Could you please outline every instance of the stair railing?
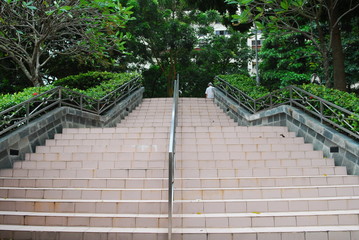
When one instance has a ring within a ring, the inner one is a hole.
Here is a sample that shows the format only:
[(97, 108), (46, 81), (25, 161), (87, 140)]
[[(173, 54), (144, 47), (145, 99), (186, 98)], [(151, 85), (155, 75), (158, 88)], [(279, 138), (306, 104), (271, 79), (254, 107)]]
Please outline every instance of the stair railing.
[(32, 98), (0, 112), (0, 137), (11, 132), (24, 125), (28, 124), (33, 120), (59, 107), (66, 106), (99, 115), (103, 114), (121, 101), (142, 86), (142, 82), (141, 77), (136, 77), (116, 89), (100, 99), (96, 99), (64, 87), (59, 86), (40, 94), (39, 94)]
[(176, 135), (176, 129), (178, 121), (177, 112), (178, 114), (178, 109), (179, 87), (179, 77), (177, 74), (177, 80), (174, 80), (173, 103), (172, 108), (171, 125), (170, 129), (169, 152), (169, 162), (168, 189), (168, 240), (172, 240), (172, 232), (173, 224), (172, 226), (173, 212), (174, 190), (174, 184), (175, 162), (175, 157)]
[(313, 117), (317, 119), (322, 123), (329, 125), (341, 132), (353, 138), (359, 139), (359, 114), (352, 112), (333, 103), (327, 101), (296, 86), (289, 86), (273, 92), (257, 99), (254, 99), (247, 95), (243, 92), (219, 77), (215, 77), (217, 90), (218, 89), (241, 106), (251, 113), (256, 113), (263, 110), (267, 110), (278, 106), (285, 105), (294, 106), (308, 113)]

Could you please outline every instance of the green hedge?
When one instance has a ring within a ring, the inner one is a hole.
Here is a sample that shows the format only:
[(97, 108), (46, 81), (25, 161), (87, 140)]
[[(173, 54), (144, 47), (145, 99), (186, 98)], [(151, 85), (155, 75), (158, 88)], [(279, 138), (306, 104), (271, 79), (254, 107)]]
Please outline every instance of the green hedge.
[[(249, 96), (255, 99), (259, 98), (268, 94), (269, 90), (262, 86), (257, 86), (255, 81), (251, 78), (245, 75), (235, 74), (231, 74), (233, 75), (219, 75), (220, 78), (226, 81), (231, 85), (234, 86)], [(215, 84), (217, 83), (215, 79)]]
[[(52, 85), (45, 86), (41, 87), (33, 87), (27, 88), (20, 92), (13, 94), (0, 94), (0, 112), (6, 109), (21, 103), (37, 95), (59, 86), (64, 86), (96, 99), (100, 99), (117, 88), (118, 86), (123, 84), (140, 75), (136, 73), (120, 73), (98, 72), (88, 72), (90, 73), (81, 74), (67, 77), (63, 79), (58, 80)], [(77, 88), (74, 86), (87, 86), (85, 87)], [(71, 81), (75, 81), (72, 83)]]
[[(328, 88), (322, 85), (310, 84), (299, 85), (298, 87), (329, 102), (333, 103), (352, 112), (359, 114), (359, 98), (353, 93), (349, 93), (334, 89)], [(237, 88), (245, 93), (249, 96), (255, 99), (259, 98), (266, 95), (271, 92), (263, 86), (256, 86), (256, 82), (250, 78), (246, 76), (240, 75), (220, 75), (219, 77), (226, 81), (233, 86), (237, 87)], [(355, 128), (354, 131), (359, 131), (359, 119), (356, 115), (351, 115), (347, 121)], [(346, 128), (346, 125), (343, 121), (344, 117), (343, 115), (343, 119), (336, 117), (331, 118), (332, 121)], [(284, 91), (280, 94), (288, 96), (289, 98), (289, 91)], [(333, 115), (330, 110), (326, 110), (325, 115)], [(310, 110), (314, 110), (310, 107), (306, 107)], [(315, 105), (319, 103), (311, 103)], [(320, 108), (317, 105), (316, 108)], [(341, 114), (338, 112), (339, 116)]]
[(39, 87), (31, 87), (27, 88), (20, 92), (13, 94), (0, 94), (0, 100), (1, 98), (0, 105), (0, 112), (5, 110), (6, 109), (16, 105), (38, 95), (51, 89), (55, 88), (55, 86), (51, 85), (47, 86)]
[[(334, 89), (328, 88), (322, 85), (312, 84), (306, 84), (300, 85), (298, 87), (326, 100), (344, 108), (355, 113), (359, 113), (359, 98), (353, 93), (349, 93)], [(221, 78), (245, 93), (249, 96), (255, 99), (259, 98), (266, 95), (271, 92), (263, 86), (257, 86), (255, 81), (249, 77), (242, 75), (238, 75), (234, 74), (232, 75), (220, 75), (219, 77)]]

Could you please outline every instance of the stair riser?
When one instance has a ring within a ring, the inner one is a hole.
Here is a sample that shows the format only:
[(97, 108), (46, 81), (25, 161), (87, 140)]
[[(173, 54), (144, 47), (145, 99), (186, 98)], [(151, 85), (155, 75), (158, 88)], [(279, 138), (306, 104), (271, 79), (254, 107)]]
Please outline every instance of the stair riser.
[[(175, 186), (178, 188), (230, 188), (255, 187), (283, 187), (306, 186), (317, 186), (340, 185), (359, 185), (359, 176), (320, 176), (318, 177), (279, 177), (267, 178), (263, 177), (255, 178), (226, 178), (204, 179), (176, 179)], [(159, 179), (75, 179), (56, 179), (48, 178), (50, 179), (12, 178), (0, 178), (0, 187), (18, 187), (67, 188), (128, 188), (132, 189), (151, 188), (167, 188), (168, 180), (167, 178)]]
[[(344, 210), (358, 210), (359, 198), (347, 198), (343, 197), (338, 199), (334, 198), (306, 200), (301, 199), (265, 200), (204, 201), (197, 200), (185, 202), (180, 202), (176, 200), (174, 204), (174, 214), (181, 214), (232, 213), (248, 213), (285, 212), (327, 211)], [(166, 201), (159, 202), (153, 201), (144, 202), (138, 201), (124, 201), (120, 202), (115, 200), (111, 202), (107, 201), (73, 201), (69, 200), (57, 201), (30, 201), (18, 199), (14, 201), (3, 199), (0, 203), (0, 211), (21, 211), (30, 212), (34, 211), (41, 212), (59, 212), (97, 213), (124, 214), (126, 213), (135, 214), (139, 213), (144, 214), (167, 214), (168, 204)]]
[[(149, 169), (147, 162), (143, 165), (139, 162), (137, 169), (123, 169), (132, 166), (132, 163), (130, 166), (125, 163), (118, 167), (121, 169), (95, 169), (89, 166), (89, 169), (77, 169), (67, 170), (66, 168), (56, 169), (8, 169), (1, 171), (1, 177), (43, 177), (47, 178), (50, 177), (73, 178), (102, 178), (106, 177), (111, 178), (127, 178), (131, 177), (138, 178), (161, 178), (168, 177), (168, 171), (161, 168), (161, 163), (156, 164), (153, 169)], [(176, 176), (179, 178), (210, 178), (233, 177), (260, 177), (283, 176), (309, 176), (332, 175), (342, 175), (346, 173), (346, 167), (314, 167), (312, 168), (293, 168), (289, 169), (281, 168), (270, 168), (238, 169), (193, 170), (193, 169), (176, 170)]]
[[(171, 236), (173, 240), (216, 240), (220, 239), (227, 240), (248, 239), (249, 240), (286, 239), (307, 240), (311, 239), (330, 240), (354, 240), (358, 239), (359, 231), (352, 231), (343, 229), (342, 231), (338, 230), (330, 231), (305, 231), (297, 230), (285, 232), (261, 232), (255, 233), (249, 230), (237, 231), (234, 233), (205, 233), (195, 232), (175, 233)], [(155, 233), (143, 230), (141, 233), (133, 233), (133, 229), (128, 229), (127, 231), (119, 232), (86, 232), (82, 229), (79, 231), (64, 232), (54, 231), (48, 232), (43, 230), (40, 232), (27, 231), (23, 230), (11, 231), (0, 231), (0, 237), (4, 239), (40, 240), (67, 240), (71, 239), (82, 240), (111, 240), (115, 239), (126, 240), (168, 240), (168, 235), (165, 229), (160, 230), (162, 233), (155, 232)]]
[[(236, 217), (203, 217), (199, 216), (178, 218), (174, 217), (171, 224), (175, 228), (246, 228), (269, 227), (292, 227), (315, 226), (332, 226), (359, 225), (359, 214), (341, 215), (330, 215), (308, 216), (261, 216), (258, 213), (258, 216)], [(166, 228), (168, 225), (167, 217), (132, 217), (128, 216), (118, 217), (72, 216), (39, 216), (17, 215), (0, 215), (0, 224), (28, 225), (39, 226), (48, 226), (93, 227), (109, 227), (132, 228)]]
[[(310, 159), (317, 159), (321, 158), (322, 153), (317, 151), (297, 152), (243, 152), (239, 151), (237, 152), (231, 151), (233, 152), (179, 152), (176, 154), (178, 161), (185, 160), (207, 160), (211, 161), (215, 160), (219, 161), (222, 160), (240, 160), (244, 161), (257, 160), (294, 160), (307, 158)], [(167, 155), (167, 153), (158, 151), (146, 152), (121, 152), (115, 148), (106, 153), (99, 152), (85, 153), (87, 152), (78, 153), (74, 152), (64, 153), (39, 153), (27, 154), (25, 158), (26, 160), (37, 161), (60, 161), (62, 160), (67, 161), (86, 160), (101, 161), (108, 160), (113, 161), (124, 160), (128, 161), (137, 160), (152, 160), (156, 158), (164, 160), (163, 155)], [(138, 146), (138, 149), (156, 149), (156, 147), (142, 146)]]
[(0, 187), (21, 187), (44, 188), (105, 188), (127, 188), (132, 189), (155, 188), (167, 188), (168, 179), (104, 179), (27, 179), (0, 179)]
[(46, 169), (8, 169), (1, 171), (1, 177), (27, 177), (34, 178), (32, 177), (47, 178), (53, 177), (56, 178), (161, 178), (168, 177), (168, 171), (161, 168), (155, 167), (152, 169), (148, 169), (144, 166), (143, 169), (93, 169), (74, 169), (70, 170), (64, 169), (54, 169), (50, 170)]
[[(286, 166), (289, 167), (297, 167), (297, 168), (314, 166), (317, 167), (323, 166), (324, 167), (333, 167), (334, 165), (333, 160), (329, 159), (317, 159), (313, 160), (309, 159), (303, 159), (299, 160), (254, 160), (250, 161), (234, 160), (199, 160), (195, 161), (191, 160), (181, 161), (177, 161), (177, 168), (184, 169), (202, 169), (204, 170), (210, 168), (226, 170), (225, 169), (261, 168), (265, 167), (270, 168), (276, 167), (281, 168)], [(80, 161), (81, 160), (55, 161), (31, 161), (15, 162), (13, 168), (16, 169), (53, 169), (110, 169), (117, 168), (115, 169), (134, 168), (165, 168), (169, 164), (162, 160), (156, 160), (153, 155), (151, 161), (141, 160), (143, 161), (128, 161), (120, 159), (119, 161), (103, 160), (102, 162), (86, 160)], [(164, 159), (167, 153), (157, 154), (157, 156), (162, 155)]]
[(253, 160), (249, 161), (237, 160), (220, 160), (222, 161), (214, 160), (199, 160), (195, 161), (191, 160), (183, 160), (176, 163), (178, 168), (187, 168), (191, 169), (192, 168), (203, 169), (211, 167), (218, 169), (228, 169), (232, 168), (235, 169), (257, 167), (255, 168), (266, 167), (302, 167), (317, 166), (315, 167), (322, 166), (334, 166), (334, 160), (330, 159), (301, 159), (297, 160)]
[[(0, 202), (0, 211), (14, 211), (33, 212), (66, 213), (87, 213), (122, 214), (167, 214), (168, 210), (168, 203), (165, 201), (160, 202), (154, 201), (148, 201), (144, 202), (136, 201), (89, 201), (90, 200), (76, 201), (67, 200), (61, 201), (53, 201), (49, 200), (43, 201), (22, 201), (18, 198), (16, 201), (4, 200)], [(178, 211), (179, 206), (175, 206), (175, 210)]]
[[(190, 200), (203, 199), (201, 200), (250, 199), (272, 199), (305, 198), (338, 197), (359, 196), (359, 186), (343, 186), (341, 187), (304, 188), (283, 188), (261, 189), (257, 188), (253, 189), (190, 189), (192, 190), (187, 189), (175, 191), (175, 199)], [(163, 189), (141, 190), (143, 189), (113, 189), (103, 190), (78, 188), (80, 189), (34, 189), (21, 188), (17, 189), (0, 189), (0, 198), (24, 198), (47, 199), (91, 199), (116, 200), (120, 199), (125, 200), (146, 200), (167, 199), (168, 194), (167, 190)]]

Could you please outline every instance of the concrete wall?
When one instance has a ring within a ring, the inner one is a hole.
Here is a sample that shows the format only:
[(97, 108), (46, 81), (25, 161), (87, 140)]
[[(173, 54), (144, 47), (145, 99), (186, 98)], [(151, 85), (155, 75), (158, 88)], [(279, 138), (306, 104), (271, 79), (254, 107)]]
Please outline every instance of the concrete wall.
[(268, 110), (252, 114), (241, 107), (235, 102), (227, 97), (221, 92), (215, 88), (215, 103), (241, 126), (256, 126), (260, 125), (267, 126), (287, 126), (290, 131), (296, 133), (298, 137), (303, 137), (306, 143), (312, 143), (315, 150), (322, 150), (325, 157), (334, 159), (337, 166), (347, 166), (348, 174), (359, 175), (359, 142), (344, 135), (338, 132), (332, 128), (321, 123), (304, 112), (291, 106), (281, 106)]
[(61, 107), (48, 113), (27, 125), (1, 138), (0, 139), (0, 168), (11, 168), (14, 161), (24, 160), (25, 154), (35, 152), (35, 146), (44, 145), (46, 140), (53, 138), (56, 133), (62, 133), (63, 128), (101, 127), (114, 127), (119, 122), (141, 103), (143, 95), (144, 88), (141, 88), (125, 99), (104, 115), (101, 116), (76, 109), (68, 107)]

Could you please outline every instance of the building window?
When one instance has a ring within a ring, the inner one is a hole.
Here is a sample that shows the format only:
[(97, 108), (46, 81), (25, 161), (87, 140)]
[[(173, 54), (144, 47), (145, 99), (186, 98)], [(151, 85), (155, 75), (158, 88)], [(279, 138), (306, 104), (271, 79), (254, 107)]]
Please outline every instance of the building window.
[(216, 33), (214, 34), (219, 35), (227, 35), (230, 33), (226, 30), (218, 30), (214, 32)]

